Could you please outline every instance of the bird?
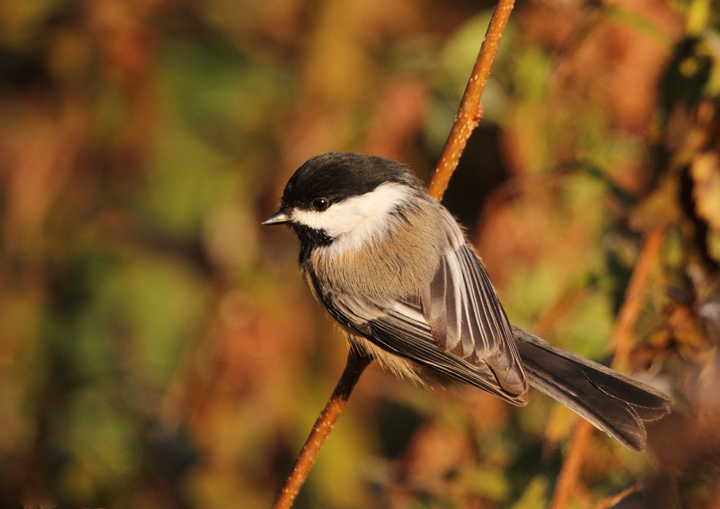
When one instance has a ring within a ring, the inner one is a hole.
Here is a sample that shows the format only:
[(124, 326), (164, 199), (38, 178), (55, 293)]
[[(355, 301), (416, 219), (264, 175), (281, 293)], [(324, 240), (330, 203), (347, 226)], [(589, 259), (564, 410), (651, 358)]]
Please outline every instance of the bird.
[(261, 224), (290, 226), (299, 240), (299, 266), (303, 277), (315, 298), (345, 331), (351, 347), (400, 377), (425, 385), (428, 378), (478, 387), (518, 407), (528, 404), (528, 384), (555, 399), (633, 451), (643, 451), (648, 438), (644, 422), (657, 420), (670, 412), (670, 399), (662, 392), (600, 364), (554, 346), (510, 323), (484, 267), (457, 221), (444, 206), (428, 194), (422, 181), (405, 164), (376, 156), (352, 152), (331, 152), (311, 158), (295, 171), (284, 188), (279, 210)]

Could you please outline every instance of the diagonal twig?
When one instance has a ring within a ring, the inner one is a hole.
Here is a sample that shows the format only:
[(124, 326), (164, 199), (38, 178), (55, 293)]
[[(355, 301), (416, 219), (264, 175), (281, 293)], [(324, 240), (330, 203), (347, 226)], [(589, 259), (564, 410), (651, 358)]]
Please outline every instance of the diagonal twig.
[[(514, 0), (499, 0), (491, 19), (488, 29), (463, 97), (451, 131), (429, 184), (428, 193), (440, 202), (472, 131), (477, 127), (482, 115), (480, 100), (494, 59), (511, 12), (514, 6)], [(287, 509), (291, 508), (298, 493), (304, 483), (320, 449), (335, 423), (359, 378), (371, 359), (351, 349), (345, 369), (336, 387), (325, 408), (317, 420), (313, 429), (297, 459), (294, 467), (272, 509)]]
[[(619, 313), (618, 318), (611, 342), (611, 349), (613, 353), (612, 367), (621, 371), (626, 371), (628, 366), (633, 344), (633, 329), (637, 321), (641, 308), (644, 291), (648, 283), (652, 263), (659, 257), (665, 238), (665, 230), (655, 230), (647, 237), (626, 291), (625, 299)], [(573, 492), (579, 476), (583, 458), (593, 427), (588, 421), (581, 419), (576, 424), (571, 441), (568, 455), (561, 470), (551, 504), (549, 509), (564, 509), (567, 505)]]
[(292, 471), (274, 505), (272, 509), (287, 509), (291, 507), (311, 468), (319, 451), (343, 409), (353, 389), (365, 368), (372, 360), (367, 356), (357, 353), (355, 349), (350, 349), (346, 366), (327, 404), (316, 421), (310, 434), (304, 446), (297, 459)]
[(619, 493), (606, 498), (599, 502), (593, 509), (610, 509), (624, 499), (634, 493), (640, 491), (641, 487), (641, 483), (637, 483)]

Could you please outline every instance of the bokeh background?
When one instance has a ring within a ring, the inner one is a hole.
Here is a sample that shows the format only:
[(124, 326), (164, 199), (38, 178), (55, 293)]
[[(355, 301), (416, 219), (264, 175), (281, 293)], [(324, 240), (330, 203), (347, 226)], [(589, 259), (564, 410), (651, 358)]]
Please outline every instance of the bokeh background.
[[(260, 221), (275, 211), (286, 179), (306, 158), (330, 150), (356, 150), (402, 160), (426, 180), (442, 148), (487, 25), (493, 3), (483, 0), (6, 0), (0, 3), (0, 507), (267, 508), (272, 502), (345, 363), (346, 343), (300, 281), (295, 237), (284, 228), (260, 228)], [(648, 454), (634, 454), (596, 431), (577, 458), (578, 473), (557, 509), (609, 507), (609, 498), (632, 486), (642, 489), (621, 502), (624, 506), (720, 508), (720, 384), (718, 378), (720, 223), (720, 34), (714, 0), (521, 0), (514, 12), (484, 97), (484, 115), (445, 197), (445, 203), (467, 227), (513, 322), (583, 356), (610, 363), (620, 310), (627, 313), (630, 339), (619, 367), (672, 394), (676, 411), (651, 427)], [(520, 410), (480, 391), (414, 387), (372, 367), (363, 376), (300, 496), (297, 508), (547, 508), (570, 450), (576, 419), (539, 392)], [(642, 256), (639, 288), (628, 305), (624, 294)]]

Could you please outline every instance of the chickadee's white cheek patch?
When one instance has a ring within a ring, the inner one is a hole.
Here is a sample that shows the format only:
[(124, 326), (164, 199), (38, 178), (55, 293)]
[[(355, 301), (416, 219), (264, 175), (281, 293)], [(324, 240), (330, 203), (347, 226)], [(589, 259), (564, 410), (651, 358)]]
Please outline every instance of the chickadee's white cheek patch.
[(354, 196), (333, 204), (323, 212), (295, 209), (292, 214), (293, 220), (311, 228), (324, 231), (332, 238), (336, 238), (342, 235), (351, 234), (359, 239), (372, 237), (385, 229), (389, 213), (400, 204), (413, 198), (411, 192), (406, 186), (395, 183), (385, 183), (369, 193), (358, 196)]

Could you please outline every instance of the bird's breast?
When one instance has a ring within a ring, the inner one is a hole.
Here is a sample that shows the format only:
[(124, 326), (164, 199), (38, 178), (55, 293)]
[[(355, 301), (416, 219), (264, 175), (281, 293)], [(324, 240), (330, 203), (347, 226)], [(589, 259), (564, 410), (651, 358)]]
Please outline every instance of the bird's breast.
[(375, 237), (363, 239), (361, 243), (349, 236), (336, 239), (332, 244), (316, 248), (310, 256), (309, 260), (315, 274), (322, 284), (339, 292), (376, 299), (408, 299), (415, 300), (432, 278), (439, 265), (439, 260), (444, 234), (441, 228), (433, 221), (432, 216), (398, 220), (389, 224), (387, 229)]

